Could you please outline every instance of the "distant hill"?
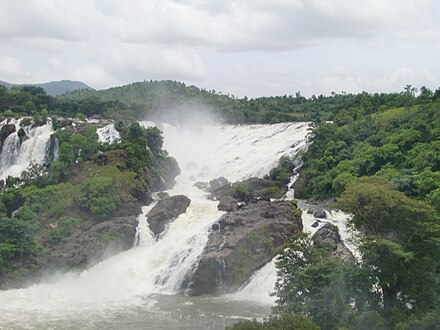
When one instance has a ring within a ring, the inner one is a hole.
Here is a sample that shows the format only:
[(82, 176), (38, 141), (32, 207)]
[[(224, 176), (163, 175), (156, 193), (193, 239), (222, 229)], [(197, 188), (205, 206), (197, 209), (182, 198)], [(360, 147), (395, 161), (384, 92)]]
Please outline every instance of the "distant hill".
[(43, 88), (47, 94), (53, 96), (57, 96), (65, 93), (83, 89), (92, 90), (92, 88), (82, 82), (78, 81), (64, 80), (59, 81), (54, 81), (46, 83), (36, 84), (12, 84), (4, 81), (0, 81), (0, 84), (8, 88), (19, 86), (30, 85)]

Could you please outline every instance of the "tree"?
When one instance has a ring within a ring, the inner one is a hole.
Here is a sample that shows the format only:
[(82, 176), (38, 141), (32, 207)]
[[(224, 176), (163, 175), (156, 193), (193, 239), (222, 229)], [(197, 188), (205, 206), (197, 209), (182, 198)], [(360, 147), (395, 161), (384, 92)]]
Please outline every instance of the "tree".
[(436, 279), (440, 274), (440, 263), (438, 259), (440, 252), (440, 220), (437, 213), (428, 205), (419, 201), (412, 200), (402, 193), (395, 190), (392, 185), (383, 178), (373, 177), (364, 177), (348, 185), (346, 190), (337, 201), (337, 205), (340, 209), (353, 214), (350, 223), (363, 234), (360, 239), (361, 263), (361, 271), (369, 278), (377, 284), (376, 294), (381, 298), (381, 305), (376, 306), (376, 310), (382, 310), (389, 317), (395, 317), (404, 313), (415, 313), (426, 312), (436, 305), (440, 292), (440, 286)]
[(405, 102), (405, 106), (408, 111), (409, 112), (412, 105), (415, 97), (415, 93), (417, 92), (417, 88), (413, 87), (411, 86), (413, 85), (406, 85), (403, 93)]
[(278, 270), (275, 290), (277, 298), (275, 312), (310, 316), (312, 320), (323, 329), (335, 329), (346, 324), (351, 313), (350, 300), (351, 296), (349, 288), (348, 271), (350, 267), (337, 258), (331, 257), (327, 247), (318, 243), (314, 244), (308, 235), (303, 233), (293, 236), (287, 247), (280, 255), (276, 264)]

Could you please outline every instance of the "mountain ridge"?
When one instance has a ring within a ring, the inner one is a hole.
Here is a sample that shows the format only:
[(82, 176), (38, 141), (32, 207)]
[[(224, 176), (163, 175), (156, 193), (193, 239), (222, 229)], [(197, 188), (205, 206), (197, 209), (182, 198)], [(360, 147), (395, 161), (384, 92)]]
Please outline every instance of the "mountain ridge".
[(76, 81), (64, 79), (64, 80), (55, 81), (51, 81), (46, 83), (30, 84), (15, 84), (3, 81), (0, 80), (0, 84), (8, 88), (24, 86), (31, 86), (40, 87), (44, 89), (48, 95), (54, 96), (58, 96), (63, 94), (67, 92), (72, 92), (72, 91), (88, 89), (89, 90), (94, 90), (90, 86), (80, 81)]

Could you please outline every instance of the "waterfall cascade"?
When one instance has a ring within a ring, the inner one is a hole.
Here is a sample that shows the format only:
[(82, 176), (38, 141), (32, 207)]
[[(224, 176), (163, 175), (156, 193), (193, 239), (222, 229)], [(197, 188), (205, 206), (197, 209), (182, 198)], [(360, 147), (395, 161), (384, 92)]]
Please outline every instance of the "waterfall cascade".
[[(207, 241), (212, 225), (224, 213), (217, 210), (217, 202), (206, 199), (207, 193), (193, 186), (196, 181), (209, 181), (222, 175), (232, 182), (242, 180), (255, 176), (262, 177), (275, 167), (282, 155), (293, 156), (307, 146), (308, 123), (283, 123), (271, 125), (223, 126), (208, 126), (189, 129), (165, 124), (158, 126), (164, 131), (164, 148), (179, 162), (182, 172), (177, 178), (175, 186), (167, 192), (171, 195), (184, 194), (192, 200), (186, 212), (173, 221), (157, 239), (151, 233), (145, 216), (154, 205), (145, 206), (139, 218), (139, 224), (133, 248), (110, 258), (79, 274), (66, 274), (45, 284), (37, 284), (27, 288), (0, 292), (0, 322), (3, 316), (10, 320), (26, 315), (31, 321), (42, 316), (68, 319), (74, 314), (92, 311), (134, 308), (140, 306), (144, 309), (157, 312), (157, 295), (172, 295), (178, 301), (177, 293), (186, 275), (195, 265)], [(256, 300), (260, 303), (273, 303), (273, 298), (267, 294), (272, 291), (276, 275), (273, 261), (256, 273), (246, 287), (233, 297), (225, 297), (232, 304), (234, 299), (247, 299)], [(52, 131), (47, 127), (41, 127), (30, 133), (31, 138), (23, 143), (16, 159), (43, 159), (36, 156), (38, 152), (30, 156), (23, 157), (21, 152), (31, 153), (25, 143), (40, 149)], [(100, 141), (116, 142), (114, 127), (106, 127), (99, 132)], [(13, 165), (2, 169), (2, 174), (8, 172)], [(142, 122), (142, 126), (151, 126), (149, 122)], [(205, 305), (201, 310), (195, 311), (200, 316)], [(17, 143), (11, 138), (10, 144)], [(184, 308), (190, 308), (191, 302)], [(31, 143), (32, 135), (35, 142)]]
[(33, 128), (30, 126), (21, 127), (21, 120), (9, 119), (0, 123), (0, 130), (6, 125), (15, 125), (15, 131), (9, 134), (4, 141), (1, 151), (0, 158), (0, 179), (5, 179), (9, 176), (19, 176), (31, 163), (39, 164), (43, 164), (46, 160), (50, 138), (53, 132), (52, 124), (50, 120), (44, 125)]

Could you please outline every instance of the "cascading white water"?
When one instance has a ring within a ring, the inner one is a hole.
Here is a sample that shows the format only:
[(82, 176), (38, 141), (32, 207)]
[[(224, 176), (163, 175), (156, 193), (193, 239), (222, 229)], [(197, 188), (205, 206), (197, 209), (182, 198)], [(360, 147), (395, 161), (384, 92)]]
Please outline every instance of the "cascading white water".
[(7, 123), (16, 125), (16, 132), (10, 134), (4, 142), (0, 157), (0, 179), (5, 179), (9, 176), (17, 177), (31, 164), (29, 163), (42, 164), (46, 160), (48, 143), (53, 131), (52, 125), (50, 121), (44, 125), (35, 128), (25, 127), (24, 130), (27, 136), (27, 139), (21, 143), (18, 135), (18, 131), (20, 128), (20, 121), (16, 121), (14, 120)]
[(113, 123), (112, 123), (100, 128), (98, 128), (97, 131), (98, 138), (98, 142), (103, 143), (110, 143), (108, 144), (116, 143), (120, 142), (121, 139), (120, 134), (115, 128)]
[[(230, 295), (230, 298), (240, 300), (247, 300), (256, 301), (273, 305), (277, 298), (271, 294), (274, 292), (275, 284), (277, 279), (276, 258), (275, 258), (254, 274), (247, 284), (242, 287), (237, 293)], [(350, 215), (339, 210), (326, 211), (327, 219), (320, 219), (320, 224), (317, 228), (312, 226), (317, 220), (313, 215), (308, 213), (306, 204), (301, 206), (303, 211), (302, 215), (303, 231), (308, 234), (313, 235), (324, 223), (328, 222), (338, 227), (339, 232), (342, 241), (356, 257), (359, 256), (357, 248), (353, 241), (353, 232), (348, 227), (347, 221), (350, 217)]]
[[(136, 246), (132, 249), (112, 257), (80, 274), (67, 274), (50, 283), (35, 285), (25, 289), (11, 290), (0, 292), (0, 315), (9, 319), (24, 313), (30, 318), (41, 313), (48, 317), (61, 317), (86, 310), (106, 310), (110, 308), (122, 309), (131, 306), (143, 306), (148, 309), (155, 305), (155, 294), (176, 294), (187, 273), (195, 264), (207, 241), (211, 226), (223, 213), (217, 210), (217, 203), (206, 199), (206, 193), (193, 186), (196, 181), (208, 181), (221, 175), (233, 182), (255, 176), (262, 176), (268, 173), (277, 163), (281, 156), (286, 155), (292, 156), (305, 147), (308, 130), (308, 123), (285, 123), (272, 125), (228, 126), (211, 126), (189, 130), (184, 127), (177, 128), (166, 124), (160, 126), (164, 133), (164, 148), (177, 159), (182, 170), (174, 188), (167, 192), (171, 195), (184, 194), (192, 200), (186, 212), (173, 221), (158, 240), (153, 237), (145, 220), (145, 214), (140, 216)], [(151, 209), (152, 205), (144, 208), (144, 213)]]

